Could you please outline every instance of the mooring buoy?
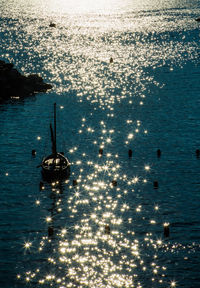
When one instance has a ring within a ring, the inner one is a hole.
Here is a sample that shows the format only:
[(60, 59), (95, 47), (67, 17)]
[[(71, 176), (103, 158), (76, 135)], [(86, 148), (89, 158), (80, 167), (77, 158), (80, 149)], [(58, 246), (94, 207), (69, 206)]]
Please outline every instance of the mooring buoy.
[(103, 149), (100, 148), (99, 151), (99, 155), (101, 155), (102, 157), (103, 153)]
[(73, 182), (73, 186), (76, 186), (78, 183), (76, 179), (74, 179)]
[(131, 159), (132, 155), (132, 150), (130, 148), (128, 151), (128, 155)]
[(48, 227), (48, 235), (49, 237), (53, 236), (54, 232), (54, 231), (53, 227)]
[(112, 184), (113, 186), (117, 186), (117, 181), (116, 180), (112, 180)]
[(163, 225), (164, 229), (163, 233), (164, 231), (164, 236), (167, 237), (169, 237), (170, 232), (169, 229), (169, 225), (170, 227), (169, 223), (164, 223)]
[(105, 226), (105, 232), (106, 234), (110, 234), (110, 227), (107, 223)]
[(41, 180), (39, 186), (40, 187), (40, 191), (44, 189), (44, 184)]
[(158, 189), (158, 185), (159, 187), (158, 182), (159, 181), (155, 181), (153, 182), (154, 188), (154, 189)]
[(157, 157), (161, 157), (161, 150), (159, 148), (157, 151)]
[(196, 157), (199, 158), (200, 154), (200, 150), (198, 149), (196, 149)]
[(51, 22), (49, 25), (49, 27), (54, 28), (56, 27), (56, 24)]

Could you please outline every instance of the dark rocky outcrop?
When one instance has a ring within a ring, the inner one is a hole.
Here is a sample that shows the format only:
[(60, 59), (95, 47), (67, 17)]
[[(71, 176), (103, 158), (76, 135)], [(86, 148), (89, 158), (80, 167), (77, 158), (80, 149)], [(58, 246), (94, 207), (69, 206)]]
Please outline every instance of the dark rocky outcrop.
[(18, 97), (23, 98), (27, 96), (34, 95), (35, 93), (42, 92), (46, 92), (47, 90), (52, 88), (52, 85), (44, 83), (42, 78), (36, 74), (32, 74), (28, 76), (25, 76), (20, 73), (17, 69), (15, 69), (13, 64), (11, 63), (7, 63), (4, 61), (0, 60), (0, 100), (1, 102), (9, 99), (14, 97)]

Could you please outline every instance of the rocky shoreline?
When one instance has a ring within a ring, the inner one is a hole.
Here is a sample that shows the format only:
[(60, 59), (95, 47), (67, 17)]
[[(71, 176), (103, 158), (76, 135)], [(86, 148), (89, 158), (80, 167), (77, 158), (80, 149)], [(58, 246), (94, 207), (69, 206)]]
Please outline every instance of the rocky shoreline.
[(13, 64), (11, 63), (7, 63), (4, 61), (0, 60), (0, 102), (1, 102), (14, 98), (22, 98), (33, 95), (36, 93), (41, 92), (46, 92), (47, 90), (52, 88), (52, 86), (53, 85), (44, 83), (42, 77), (41, 77), (36, 74), (31, 74), (27, 76), (22, 75), (17, 69), (15, 69)]

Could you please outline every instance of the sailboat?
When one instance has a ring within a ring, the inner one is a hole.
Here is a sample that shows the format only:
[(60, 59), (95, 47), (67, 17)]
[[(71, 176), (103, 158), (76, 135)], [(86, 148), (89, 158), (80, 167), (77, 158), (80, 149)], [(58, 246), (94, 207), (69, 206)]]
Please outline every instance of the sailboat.
[(60, 179), (66, 177), (66, 178), (69, 176), (70, 172), (70, 164), (69, 160), (65, 157), (63, 152), (57, 152), (56, 130), (56, 103), (54, 103), (54, 130), (51, 123), (50, 126), (51, 137), (52, 147), (52, 154), (43, 158), (41, 165), (42, 169), (42, 175), (46, 178), (51, 180), (52, 179)]

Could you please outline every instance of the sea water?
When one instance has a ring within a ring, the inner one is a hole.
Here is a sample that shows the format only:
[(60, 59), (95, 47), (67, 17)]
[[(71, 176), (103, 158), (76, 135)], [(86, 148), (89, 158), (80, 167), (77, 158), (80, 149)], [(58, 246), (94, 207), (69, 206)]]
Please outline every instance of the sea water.
[[(194, 0), (186, 1), (110, 0), (104, 1), (76, 0), (72, 1), (48, 0), (0, 0), (0, 59), (13, 63), (22, 74), (40, 74), (44, 81), (54, 86), (50, 91), (23, 99), (14, 98), (0, 106), (0, 174), (1, 200), (0, 219), (1, 231), (0, 246), (1, 256), (0, 287), (82, 287), (86, 288), (111, 287), (174, 287), (197, 288), (200, 284), (199, 268), (200, 264), (200, 202), (199, 159), (195, 151), (200, 148), (199, 51), (200, 26), (198, 22), (200, 2)], [(64, 151), (71, 163), (71, 174), (68, 180), (57, 183), (49, 183), (42, 180), (39, 166), (43, 157), (51, 153), (49, 124), (53, 119), (53, 105), (57, 102), (57, 142), (60, 151)], [(164, 235), (164, 225), (169, 225), (169, 235)], [(37, 152), (36, 157), (30, 154), (34, 148)], [(55, 23), (55, 27), (49, 27), (49, 23)], [(127, 154), (131, 148), (132, 158)], [(156, 155), (159, 148), (162, 155)]]

